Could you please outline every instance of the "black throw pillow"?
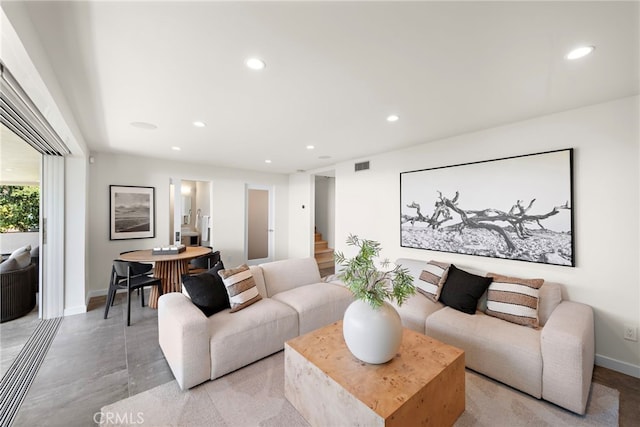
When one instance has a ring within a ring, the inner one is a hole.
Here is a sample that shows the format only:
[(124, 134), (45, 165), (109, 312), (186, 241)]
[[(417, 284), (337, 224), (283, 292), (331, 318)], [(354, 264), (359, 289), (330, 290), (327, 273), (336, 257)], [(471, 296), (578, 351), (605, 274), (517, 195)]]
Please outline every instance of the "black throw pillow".
[(183, 283), (193, 303), (208, 317), (218, 312), (230, 307), (227, 291), (222, 280), (217, 271), (225, 269), (221, 260), (212, 268), (206, 272), (194, 276), (186, 275), (182, 276)]
[(485, 292), (492, 281), (492, 278), (475, 275), (457, 268), (453, 264), (449, 268), (447, 279), (443, 286), (439, 300), (444, 304), (462, 312), (470, 314), (475, 314), (477, 305), (479, 299)]

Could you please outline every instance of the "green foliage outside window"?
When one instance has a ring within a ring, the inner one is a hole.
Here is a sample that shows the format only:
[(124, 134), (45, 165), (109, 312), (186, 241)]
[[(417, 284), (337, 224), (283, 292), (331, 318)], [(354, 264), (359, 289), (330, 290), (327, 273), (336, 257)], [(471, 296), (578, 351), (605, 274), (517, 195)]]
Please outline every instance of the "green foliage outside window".
[(0, 187), (0, 232), (4, 233), (9, 232), (19, 232), (36, 231), (39, 227), (39, 211), (40, 189), (38, 186), (8, 186), (4, 185)]

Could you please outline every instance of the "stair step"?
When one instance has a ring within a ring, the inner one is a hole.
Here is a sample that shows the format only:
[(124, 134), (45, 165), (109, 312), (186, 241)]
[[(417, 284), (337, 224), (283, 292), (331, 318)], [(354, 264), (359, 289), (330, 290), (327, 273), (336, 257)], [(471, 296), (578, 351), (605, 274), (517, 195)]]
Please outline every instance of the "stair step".
[(329, 247), (323, 249), (319, 249), (315, 251), (316, 254), (325, 253), (333, 253), (334, 251), (334, 249), (332, 248), (327, 248)]
[(334, 258), (333, 254), (330, 254), (326, 253), (328, 254), (316, 255), (315, 258), (317, 262), (324, 262), (329, 261), (333, 263), (335, 262), (335, 258)]
[(315, 243), (315, 251), (317, 252), (318, 250), (327, 249), (328, 249), (328, 242), (323, 240), (319, 241), (316, 240)]
[(336, 260), (333, 257), (333, 256), (326, 255), (324, 256), (315, 257), (317, 263), (325, 262), (329, 262), (333, 264), (335, 264)]
[(321, 241), (322, 239), (322, 234), (317, 232), (315, 233), (314, 234), (314, 240), (317, 241)]
[(334, 257), (334, 253), (333, 249), (328, 248), (330, 249), (319, 250), (321, 251), (316, 251), (314, 255), (315, 258), (328, 259), (333, 259)]
[(333, 260), (329, 260), (323, 261), (317, 260), (317, 262), (319, 269), (321, 269), (330, 268), (335, 266), (335, 262)]

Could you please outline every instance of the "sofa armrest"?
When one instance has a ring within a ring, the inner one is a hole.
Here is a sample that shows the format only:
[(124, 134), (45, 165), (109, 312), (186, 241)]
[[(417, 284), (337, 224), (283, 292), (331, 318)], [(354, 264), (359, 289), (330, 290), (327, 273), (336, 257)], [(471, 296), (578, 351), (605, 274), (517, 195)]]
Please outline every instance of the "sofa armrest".
[(158, 328), (159, 344), (172, 371), (181, 389), (185, 390), (210, 379), (211, 369), (210, 346), (210, 336), (207, 318), (186, 296), (180, 293), (174, 292), (160, 296), (158, 303)]
[(542, 398), (579, 414), (584, 414), (590, 389), (594, 363), (595, 340), (593, 311), (591, 307), (584, 304), (567, 301), (563, 301), (555, 308), (541, 332), (541, 348), (543, 365)]

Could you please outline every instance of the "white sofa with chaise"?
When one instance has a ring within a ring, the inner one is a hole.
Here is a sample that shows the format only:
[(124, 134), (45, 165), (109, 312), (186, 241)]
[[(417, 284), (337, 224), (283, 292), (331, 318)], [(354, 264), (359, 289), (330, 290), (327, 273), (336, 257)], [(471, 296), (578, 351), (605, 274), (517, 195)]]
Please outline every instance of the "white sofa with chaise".
[[(165, 294), (159, 299), (158, 313), (160, 345), (180, 387), (187, 389), (210, 379), (214, 379), (283, 349), (287, 340), (341, 319), (353, 297), (340, 281), (322, 283), (315, 259), (307, 258), (272, 262), (250, 268), (262, 299), (238, 312), (230, 313), (228, 309), (207, 318), (185, 295), (178, 293)], [(536, 329), (511, 323), (485, 314), (481, 302), (475, 314), (470, 315), (430, 300), (418, 292), (397, 308), (404, 326), (464, 350), (467, 367), (538, 398), (544, 399), (579, 414), (584, 414), (591, 384), (594, 360), (594, 334), (593, 311), (588, 305), (562, 300), (560, 285), (546, 282), (540, 289), (539, 308), (540, 327)], [(408, 269), (416, 283), (427, 262), (411, 259), (397, 259), (397, 263)]]
[(315, 258), (304, 258), (277, 261), (249, 267), (262, 299), (239, 311), (231, 313), (228, 308), (207, 318), (183, 293), (169, 293), (161, 296), (158, 303), (158, 320), (159, 344), (178, 383), (183, 390), (233, 371), (283, 349), (285, 341), (341, 319), (347, 307), (354, 300), (351, 292), (341, 285), (322, 282)]

